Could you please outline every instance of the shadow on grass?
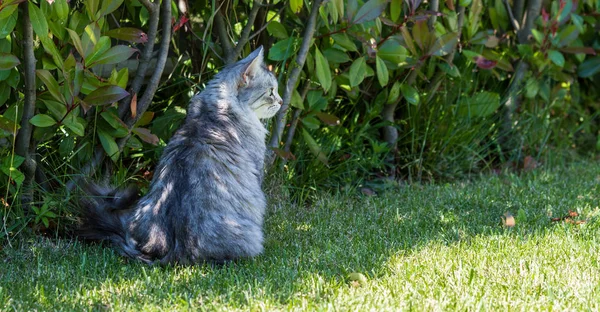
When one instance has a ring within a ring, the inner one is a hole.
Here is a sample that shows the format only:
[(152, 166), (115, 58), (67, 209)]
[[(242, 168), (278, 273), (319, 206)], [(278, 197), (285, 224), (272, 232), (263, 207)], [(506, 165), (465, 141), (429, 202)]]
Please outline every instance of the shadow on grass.
[[(149, 267), (139, 263), (127, 262), (109, 248), (95, 245), (82, 246), (78, 243), (41, 239), (32, 243), (25, 243), (23, 248), (2, 250), (4, 261), (0, 265), (0, 307), (20, 310), (47, 309), (81, 310), (86, 309), (192, 308), (210, 308), (261, 306), (296, 306), (307, 298), (315, 302), (328, 299), (341, 287), (352, 287), (347, 280), (348, 273), (361, 272), (371, 279), (386, 275), (390, 258), (408, 256), (433, 243), (448, 245), (468, 241), (476, 236), (518, 233), (524, 235), (540, 233), (550, 225), (548, 214), (561, 215), (569, 210), (586, 209), (597, 206), (598, 183), (596, 171), (576, 166), (568, 171), (534, 172), (523, 178), (512, 176), (489, 177), (478, 181), (463, 184), (405, 187), (392, 190), (382, 196), (362, 197), (351, 195), (323, 196), (307, 209), (289, 205), (269, 213), (266, 222), (266, 236), (265, 253), (257, 258), (217, 267), (208, 266), (184, 267)], [(517, 228), (508, 230), (501, 225), (501, 216), (507, 211), (521, 216)], [(579, 183), (577, 189), (568, 186)]]

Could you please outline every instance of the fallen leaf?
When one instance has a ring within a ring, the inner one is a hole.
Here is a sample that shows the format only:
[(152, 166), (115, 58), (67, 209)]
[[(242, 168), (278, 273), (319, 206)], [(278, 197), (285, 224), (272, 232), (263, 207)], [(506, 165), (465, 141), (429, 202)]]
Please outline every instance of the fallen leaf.
[(525, 157), (523, 163), (523, 170), (526, 171), (530, 171), (538, 167), (538, 163), (537, 162), (532, 156), (529, 155)]
[(514, 227), (516, 223), (515, 220), (514, 216), (509, 212), (507, 211), (503, 216), (502, 218), (503, 226), (508, 227)]
[(360, 189), (360, 190), (363, 195), (370, 196), (375, 196), (377, 195), (375, 191), (369, 188), (365, 187), (364, 187)]

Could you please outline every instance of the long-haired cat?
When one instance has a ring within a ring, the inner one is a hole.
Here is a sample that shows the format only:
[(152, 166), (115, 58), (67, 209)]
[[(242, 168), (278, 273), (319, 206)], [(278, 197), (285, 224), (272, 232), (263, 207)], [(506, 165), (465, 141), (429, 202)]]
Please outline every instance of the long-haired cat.
[(260, 120), (274, 116), (282, 104), (275, 76), (263, 65), (263, 48), (259, 47), (246, 58), (220, 71), (201, 93), (192, 98), (185, 121), (166, 146), (146, 195), (137, 201), (135, 190), (129, 189), (122, 190), (106, 188), (91, 184), (86, 187), (92, 197), (86, 201), (78, 236), (89, 239), (110, 241), (123, 255), (149, 263), (172, 263), (191, 264), (203, 262), (221, 262), (259, 255), (263, 250), (263, 219), (266, 203), (261, 187), (266, 146), (265, 139), (267, 132)]

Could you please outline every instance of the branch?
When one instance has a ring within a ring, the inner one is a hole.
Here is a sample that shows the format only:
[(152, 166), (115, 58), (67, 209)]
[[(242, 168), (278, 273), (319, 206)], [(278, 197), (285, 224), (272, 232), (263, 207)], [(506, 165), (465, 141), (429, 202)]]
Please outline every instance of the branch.
[(278, 12), (278, 14), (277, 15), (273, 15), (262, 27), (254, 32), (248, 39), (249, 40), (251, 40), (262, 33), (274, 19), (281, 15), (286, 6), (282, 6)]
[(141, 0), (140, 2), (145, 6), (149, 13), (148, 34), (147, 32), (148, 39), (142, 53), (142, 56), (139, 62), (135, 77), (131, 84), (130, 89), (131, 90), (130, 95), (120, 101), (118, 107), (119, 116), (123, 121), (127, 118), (130, 108), (131, 98), (133, 94), (138, 94), (140, 91), (144, 81), (154, 49), (157, 33), (159, 19), (160, 5), (152, 3), (147, 0)]
[(513, 15), (519, 23), (519, 25), (522, 25), (523, 23), (523, 16), (524, 4), (524, 0), (514, 0), (513, 5), (514, 11), (514, 15)]
[[(277, 115), (272, 136), (269, 143), (270, 147), (275, 148), (279, 146), (280, 139), (282, 136), (286, 120), (286, 115), (291, 99), (292, 94), (307, 57), (315, 31), (316, 27), (316, 19), (322, 0), (314, 0), (311, 11), (303, 36), (303, 41), (296, 58), (296, 66), (291, 71), (288, 79), (283, 97), (283, 104)], [(271, 156), (269, 160), (272, 162), (275, 158)]]
[(262, 0), (254, 0), (252, 9), (248, 17), (248, 21), (242, 32), (239, 40), (235, 47), (234, 51), (232, 55), (233, 60), (231, 60), (231, 63), (235, 62), (239, 56), (243, 48), (249, 40), (249, 36), (258, 12), (262, 4)]
[(214, 14), (214, 23), (213, 30), (216, 30), (216, 34), (220, 41), (223, 49), (224, 54), (224, 59), (226, 60), (226, 64), (231, 64), (236, 60), (233, 56), (233, 49), (229, 37), (227, 33), (227, 28), (223, 18), (223, 16), (220, 10), (222, 3), (217, 9)]
[(29, 121), (33, 116), (35, 112), (36, 90), (36, 80), (35, 65), (36, 61), (34, 53), (34, 36), (29, 14), (29, 1), (25, 1), (20, 4), (23, 15), (23, 39), (22, 44), (23, 48), (25, 88), (24, 93), (24, 100), (23, 113), (20, 125), (21, 127), (15, 139), (15, 153), (25, 158), (25, 160), (22, 166), (25, 177), (23, 185), (24, 191), (21, 196), (22, 202), (27, 207), (33, 198), (33, 189), (30, 188), (35, 177), (36, 163), (30, 149), (32, 142), (33, 125)]
[(525, 16), (524, 21), (522, 24), (522, 28), (518, 31), (517, 36), (519, 44), (525, 44), (528, 42), (528, 38), (531, 33), (531, 29), (533, 28), (534, 23), (536, 19), (540, 14), (542, 4), (542, 0), (530, 0), (528, 3), (527, 12), (525, 13), (526, 17)]
[[(430, 0), (429, 3), (429, 10), (434, 12), (438, 12), (439, 10), (439, 0)], [(435, 22), (437, 17), (436, 14), (431, 14), (431, 15), (428, 21), (428, 27), (431, 33), (432, 30), (433, 32)]]
[(141, 99), (138, 100), (137, 107), (137, 112), (135, 117), (128, 118), (125, 122), (130, 129), (148, 108), (152, 100), (160, 82), (160, 79), (163, 73), (169, 50), (172, 33), (171, 26), (171, 5), (170, 1), (162, 1), (161, 15), (162, 21), (162, 36), (158, 53), (157, 61), (153, 70), (154, 70), (149, 82), (146, 87)]
[(513, 14), (512, 8), (511, 8), (509, 3), (508, 0), (503, 0), (505, 6), (509, 16), (509, 20), (515, 32), (518, 32), (520, 28), (519, 22), (518, 21)]
[[(286, 141), (284, 147), (284, 151), (289, 153), (293, 139), (299, 118), (302, 111), (301, 109), (296, 109), (293, 114), (292, 121), (287, 133)], [(301, 98), (302, 102), (304, 102), (311, 85), (310, 81), (306, 81), (305, 85), (303, 87), (301, 94)]]

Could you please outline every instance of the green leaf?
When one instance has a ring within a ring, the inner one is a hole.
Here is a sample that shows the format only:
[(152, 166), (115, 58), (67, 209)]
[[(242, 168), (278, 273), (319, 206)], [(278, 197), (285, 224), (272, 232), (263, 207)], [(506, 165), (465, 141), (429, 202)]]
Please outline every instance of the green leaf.
[(304, 110), (303, 100), (302, 98), (296, 89), (294, 89), (292, 93), (291, 102), (290, 104), (294, 107), (300, 109)]
[(90, 62), (88, 66), (103, 64), (116, 64), (124, 61), (128, 59), (138, 50), (124, 45), (118, 45), (111, 48), (107, 51)]
[(398, 22), (400, 15), (402, 7), (402, 0), (392, 0), (390, 6), (390, 17), (394, 22)]
[(376, 63), (377, 77), (379, 82), (382, 87), (386, 86), (389, 80), (389, 73), (387, 68), (383, 60), (378, 56), (376, 56)]
[(17, 11), (18, 6), (18, 2), (17, 4), (13, 4), (2, 6), (0, 3), (0, 20), (2, 20), (10, 16), (16, 11)]
[(55, 0), (52, 4), (52, 6), (53, 10), (58, 18), (62, 21), (66, 21), (68, 17), (69, 10), (69, 6), (67, 2), (67, 0)]
[(282, 61), (287, 59), (294, 55), (299, 47), (299, 39), (292, 37), (279, 41), (272, 46), (269, 50), (268, 59), (275, 61)]
[(578, 38), (580, 32), (579, 31), (575, 25), (569, 25), (560, 30), (556, 36), (557, 42), (557, 46), (559, 47), (563, 47), (567, 46), (572, 43), (572, 42)]
[(105, 111), (101, 113), (101, 117), (109, 123), (113, 128), (118, 130), (121, 129), (128, 130), (128, 128), (126, 124), (117, 116), (116, 115), (109, 111)]
[(63, 124), (68, 128), (75, 134), (78, 136), (83, 137), (85, 134), (85, 125), (82, 118), (76, 117), (72, 117), (68, 116), (70, 117), (63, 119)]
[(392, 86), (389, 92), (387, 100), (387, 104), (391, 104), (396, 102), (398, 99), (400, 95), (401, 86), (402, 84), (398, 81), (396, 81)]
[(588, 59), (578, 66), (578, 76), (584, 78), (592, 77), (593, 76), (600, 72), (600, 56), (598, 56)]
[(344, 63), (349, 61), (351, 60), (347, 53), (344, 52), (335, 48), (328, 48), (327, 50), (323, 51), (323, 55), (326, 57), (329, 62), (336, 64)]
[[(88, 58), (90, 53), (94, 52), (96, 46), (101, 37), (99, 27), (97, 23), (91, 23), (86, 26), (83, 34), (81, 39), (84, 52), (83, 58)], [(110, 47), (110, 41), (109, 44)]]
[(114, 137), (111, 136), (102, 130), (99, 129), (97, 133), (102, 146), (106, 153), (111, 159), (114, 163), (118, 160), (119, 156), (119, 149)]
[(101, 10), (100, 8), (100, 13), (102, 16), (107, 15), (113, 12), (120, 7), (123, 2), (123, 0), (103, 0), (102, 3)]
[(6, 38), (13, 30), (16, 25), (18, 16), (18, 10), (16, 10), (10, 15), (3, 19), (0, 19), (0, 38)]
[(303, 0), (290, 0), (289, 3), (291, 11), (295, 14), (297, 14), (301, 11), (303, 4)]
[(318, 144), (313, 138), (307, 130), (303, 128), (302, 131), (302, 135), (310, 150), (317, 158), (317, 159), (323, 163), (323, 164), (328, 165), (328, 163), (327, 156), (322, 152), (321, 148)]
[(325, 92), (326, 92), (330, 89), (332, 81), (331, 72), (328, 61), (321, 53), (317, 46), (315, 48), (315, 54), (316, 74), (319, 81)]
[(41, 99), (41, 100), (49, 111), (51, 112), (55, 119), (60, 120), (64, 118), (67, 113), (67, 108), (65, 104), (56, 101), (44, 99)]
[(113, 38), (127, 41), (137, 43), (146, 43), (148, 40), (147, 34), (140, 30), (136, 28), (124, 27), (113, 29), (106, 32), (105, 35)]
[(93, 21), (97, 20), (96, 19), (96, 13), (98, 12), (98, 8), (100, 1), (101, 0), (85, 0), (85, 5), (84, 5), (87, 11), (89, 19)]
[(340, 124), (340, 119), (337, 117), (333, 115), (321, 112), (316, 112), (315, 115), (324, 123), (331, 126), (336, 126)]
[(56, 124), (56, 122), (51, 116), (44, 114), (38, 114), (34, 116), (28, 121), (32, 124), (37, 127), (42, 127), (40, 128), (52, 126)]
[(62, 93), (60, 92), (58, 83), (57, 82), (50, 72), (47, 70), (41, 69), (37, 69), (36, 72), (37, 77), (42, 81), (47, 88), (51, 95), (57, 100), (62, 103), (66, 103), (66, 101)]
[(124, 98), (130, 94), (124, 89), (120, 87), (113, 85), (98, 88), (87, 95), (84, 100), (88, 105), (106, 105), (111, 104), (120, 100)]
[(84, 73), (83, 66), (84, 65), (79, 62), (77, 62), (75, 66), (75, 75), (73, 79), (73, 96), (78, 96), (81, 90), (83, 84), (84, 78)]
[(401, 84), (400, 87), (401, 92), (405, 100), (409, 103), (413, 105), (418, 105), (420, 101), (420, 97), (417, 90), (412, 86), (405, 84)]
[(536, 29), (531, 29), (532, 35), (534, 39), (535, 39), (538, 44), (542, 44), (544, 38), (544, 34), (538, 30)]
[(500, 101), (499, 94), (492, 92), (483, 91), (483, 92), (478, 93), (471, 97), (463, 98), (463, 102), (459, 104), (458, 111), (458, 115), (464, 117), (486, 117), (494, 113), (498, 109), (500, 105)]
[(14, 135), (20, 127), (15, 121), (0, 115), (0, 129)]
[(68, 28), (66, 29), (72, 41), (75, 48), (80, 55), (83, 56), (85, 55), (85, 52), (80, 38), (76, 32)]
[(458, 33), (446, 33), (438, 38), (432, 46), (430, 50), (430, 54), (436, 56), (443, 56), (448, 54), (454, 50), (458, 42)]
[(548, 52), (548, 56), (553, 63), (560, 67), (564, 67), (565, 61), (565, 59), (561, 52), (554, 50), (549, 50)]
[(357, 0), (348, 0), (346, 6), (346, 17), (348, 20), (352, 20), (356, 13), (358, 8), (358, 5)]
[(4, 53), (0, 52), (0, 70), (8, 70), (13, 68), (20, 64), (20, 60), (15, 56), (11, 54), (7, 53)]
[(93, 64), (108, 51), (111, 47), (111, 42), (110, 38), (106, 36), (103, 36), (99, 38), (97, 42), (94, 46), (93, 52), (85, 58), (85, 66), (90, 67), (92, 63)]
[(358, 24), (370, 21), (380, 16), (385, 9), (387, 5), (388, 0), (369, 0), (360, 8), (354, 17), (353, 23)]
[(418, 20), (414, 25), (412, 29), (412, 35), (415, 43), (420, 47), (422, 51), (428, 51), (431, 42), (434, 36), (430, 32), (426, 20)]
[(303, 118), (302, 117), (301, 123), (307, 128), (315, 130), (319, 128), (320, 127), (320, 123), (315, 117), (311, 116), (307, 116)]
[(344, 50), (350, 51), (357, 52), (356, 44), (348, 37), (346, 33), (336, 33), (338, 34), (334, 34), (331, 36), (336, 44)]
[(394, 40), (388, 40), (383, 44), (382, 44), (377, 52), (377, 56), (384, 60), (388, 61), (398, 66), (400, 64), (405, 61), (408, 54), (408, 52), (405, 47), (402, 46), (398, 41)]
[(38, 6), (31, 2), (28, 6), (30, 19), (32, 27), (37, 36), (41, 38), (48, 38), (48, 25), (44, 14)]
[(360, 57), (354, 61), (350, 68), (349, 74), (350, 86), (353, 87), (357, 86), (364, 80), (366, 73), (366, 66), (367, 68), (366, 62), (364, 57)]
[(133, 128), (132, 131), (134, 133), (143, 141), (153, 145), (158, 145), (159, 141), (160, 141), (158, 137), (154, 134), (151, 133), (149, 129), (145, 128)]
[(287, 32), (285, 28), (282, 24), (277, 21), (272, 21), (267, 25), (267, 30), (270, 35), (280, 39), (285, 39), (289, 37)]
[(566, 20), (566, 19), (571, 13), (571, 12), (573, 5), (572, 0), (565, 0), (560, 2), (565, 4), (564, 5), (560, 11), (560, 13), (557, 20), (558, 23), (561, 23)]

